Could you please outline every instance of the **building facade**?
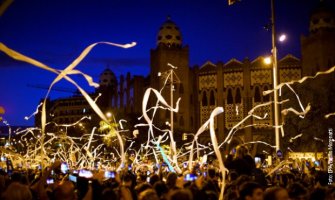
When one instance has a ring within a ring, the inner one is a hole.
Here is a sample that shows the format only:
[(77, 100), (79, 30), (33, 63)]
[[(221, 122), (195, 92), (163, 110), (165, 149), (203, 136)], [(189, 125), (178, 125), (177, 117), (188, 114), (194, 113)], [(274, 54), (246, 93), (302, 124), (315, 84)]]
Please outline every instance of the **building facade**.
[[(156, 113), (155, 123), (162, 124), (167, 121), (171, 124), (173, 118), (176, 139), (180, 141), (183, 133), (194, 133), (209, 117), (214, 108), (220, 106), (224, 108), (224, 113), (215, 118), (215, 126), (218, 139), (222, 141), (233, 127), (243, 119), (247, 117), (250, 110), (256, 106), (273, 100), (272, 94), (263, 96), (263, 92), (273, 88), (272, 71), (272, 65), (266, 65), (262, 56), (252, 60), (246, 59), (242, 60), (232, 59), (225, 63), (221, 62), (215, 63), (208, 61), (198, 66), (190, 67), (189, 62), (189, 47), (183, 44), (180, 28), (169, 18), (160, 26), (156, 41), (156, 47), (150, 51), (150, 73), (149, 77), (136, 76), (132, 77), (128, 72), (125, 79), (122, 75), (118, 80), (112, 71), (107, 69), (100, 75), (100, 88), (95, 92), (94, 97), (101, 93), (97, 103), (104, 112), (113, 109), (125, 114), (141, 114), (141, 108), (144, 91), (149, 87), (159, 90), (167, 83), (161, 94), (169, 103), (173, 97), (173, 107), (180, 97), (179, 113), (174, 113), (172, 117), (170, 111), (161, 109)], [(287, 55), (278, 60), (278, 77), (279, 83), (300, 79), (302, 76), (313, 75), (318, 71), (326, 70), (335, 64), (335, 16), (333, 12), (321, 4), (311, 15), (310, 22), (309, 35), (301, 37), (301, 44), (302, 60), (292, 55)], [(240, 129), (236, 132), (236, 136), (232, 144), (256, 140), (263, 140), (265, 136), (270, 137), (274, 136), (273, 126), (274, 122), (273, 111), (273, 103), (255, 110), (254, 114), (264, 119), (252, 117), (245, 121)], [(60, 123), (69, 123), (73, 122), (83, 115), (93, 113), (82, 96), (52, 101), (50, 111), (54, 117), (50, 119)], [(211, 139), (204, 133), (203, 142), (207, 142)], [(155, 105), (157, 99), (151, 99), (151, 105)], [(171, 81), (172, 68), (173, 70), (173, 81)], [(170, 76), (168, 83), (163, 82)], [(170, 93), (173, 86), (173, 94)]]

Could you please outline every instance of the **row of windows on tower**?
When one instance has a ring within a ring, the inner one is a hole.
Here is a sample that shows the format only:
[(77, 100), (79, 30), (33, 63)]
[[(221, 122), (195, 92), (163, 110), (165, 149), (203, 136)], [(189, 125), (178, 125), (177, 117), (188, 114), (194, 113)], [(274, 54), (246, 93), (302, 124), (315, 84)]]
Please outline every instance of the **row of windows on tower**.
[[(169, 39), (173, 39), (173, 36), (171, 35), (166, 35), (165, 38), (166, 39), (171, 40)], [(159, 41), (163, 39), (163, 36), (158, 36), (157, 38)], [(175, 36), (175, 39), (180, 40), (181, 40), (181, 37), (179, 36)]]
[(76, 122), (80, 120), (80, 117), (71, 117), (73, 118), (69, 117), (64, 117), (56, 119), (55, 118), (55, 122), (58, 123), (63, 124), (63, 123), (65, 124), (72, 123)]
[(159, 28), (161, 29), (159, 30), (165, 29), (163, 28), (169, 29), (173, 29), (173, 28), (177, 30), (178, 30), (180, 29), (176, 26), (171, 27), (173, 26), (164, 26), (166, 27), (163, 26)]
[[(235, 94), (235, 99), (231, 88), (229, 88), (227, 92), (227, 104), (240, 104), (242, 101), (242, 97), (240, 88), (237, 88)], [(202, 94), (202, 106), (215, 106), (215, 98), (214, 91), (212, 90), (209, 95), (209, 100), (208, 98), (207, 93), (205, 90)], [(253, 99), (254, 97), (254, 102), (266, 102), (270, 101), (270, 96), (268, 95), (262, 95), (260, 90), (259, 87), (256, 86), (254, 90), (254, 94)], [(264, 86), (264, 91), (268, 90), (268, 86)]]
[(87, 103), (85, 99), (82, 100), (78, 101), (75, 101), (61, 102), (56, 106), (74, 106), (83, 105), (87, 105)]
[(92, 113), (92, 109), (88, 108), (87, 109), (85, 108), (81, 109), (76, 109), (68, 110), (70, 109), (62, 110), (61, 110), (55, 113), (57, 117), (58, 116), (73, 115), (77, 115), (90, 114)]

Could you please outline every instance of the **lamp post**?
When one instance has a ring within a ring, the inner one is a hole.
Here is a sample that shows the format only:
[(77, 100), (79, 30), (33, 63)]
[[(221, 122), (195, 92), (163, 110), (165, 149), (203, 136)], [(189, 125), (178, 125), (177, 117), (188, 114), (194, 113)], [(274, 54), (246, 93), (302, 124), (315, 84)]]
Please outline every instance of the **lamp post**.
[[(170, 89), (170, 104), (171, 108), (173, 108), (173, 102), (174, 98), (173, 96), (174, 88), (174, 84), (176, 84), (180, 83), (180, 80), (176, 73), (175, 73), (173, 69), (177, 69), (178, 68), (168, 63), (168, 65), (169, 67), (170, 65), (171, 69), (159, 74), (159, 76), (162, 76), (163, 80), (167, 82), (165, 83), (169, 83)], [(176, 148), (176, 144), (173, 137), (174, 131), (174, 114), (172, 109), (170, 111), (170, 121), (169, 126), (170, 124), (171, 140), (170, 147), (172, 154), (171, 152), (171, 156), (178, 169), (176, 153), (177, 155)]]
[(9, 123), (8, 124), (7, 120), (3, 120), (3, 123), (8, 127), (8, 131), (9, 137), (8, 139), (9, 143), (9, 147), (11, 144), (11, 127)]
[[(277, 85), (277, 76), (278, 78), (277, 72), (278, 74), (277, 57), (276, 39), (275, 24), (275, 17), (274, 0), (271, 0), (271, 15), (272, 42), (272, 47), (273, 67), (273, 88), (275, 89)], [(280, 148), (279, 131), (278, 127), (279, 125), (279, 121), (278, 110), (279, 112), (278, 103), (278, 95), (277, 90), (274, 90), (274, 112), (275, 132), (275, 140), (276, 150), (277, 152)]]

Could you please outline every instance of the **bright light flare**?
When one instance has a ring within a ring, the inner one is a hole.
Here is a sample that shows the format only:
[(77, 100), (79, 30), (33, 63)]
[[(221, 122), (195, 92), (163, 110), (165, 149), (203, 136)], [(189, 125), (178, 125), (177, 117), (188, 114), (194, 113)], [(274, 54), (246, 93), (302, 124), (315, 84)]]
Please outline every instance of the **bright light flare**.
[(263, 61), (266, 65), (268, 65), (272, 63), (272, 60), (270, 56), (269, 57), (265, 57)]
[(111, 112), (107, 112), (106, 115), (107, 119), (108, 118), (112, 117), (112, 113)]
[(284, 42), (287, 38), (285, 34), (281, 34), (283, 35), (280, 35), (279, 40), (280, 42)]

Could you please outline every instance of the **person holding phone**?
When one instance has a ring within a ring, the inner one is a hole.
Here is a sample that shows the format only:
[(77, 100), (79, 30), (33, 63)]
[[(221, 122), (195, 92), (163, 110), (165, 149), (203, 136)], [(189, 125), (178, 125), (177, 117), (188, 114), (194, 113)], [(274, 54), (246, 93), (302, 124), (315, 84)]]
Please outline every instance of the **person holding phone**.
[(248, 149), (244, 146), (237, 146), (235, 151), (234, 149), (233, 149), (226, 160), (225, 159), (224, 165), (231, 171), (235, 171), (239, 174), (237, 175), (251, 175), (253, 170), (255, 169), (255, 164), (254, 160), (248, 153)]
[[(59, 172), (60, 170), (61, 164), (62, 162), (58, 160), (57, 160), (50, 166), (45, 168), (42, 172), (42, 174), (39, 180), (33, 184), (32, 184), (30, 188), (33, 193), (41, 199), (48, 199), (47, 191), (46, 190), (45, 185), (47, 182), (48, 177), (50, 177), (52, 171)], [(56, 182), (56, 180), (53, 181)]]
[(54, 199), (77, 199), (75, 191), (75, 185), (70, 181), (62, 181), (55, 189), (52, 194), (53, 194)]

